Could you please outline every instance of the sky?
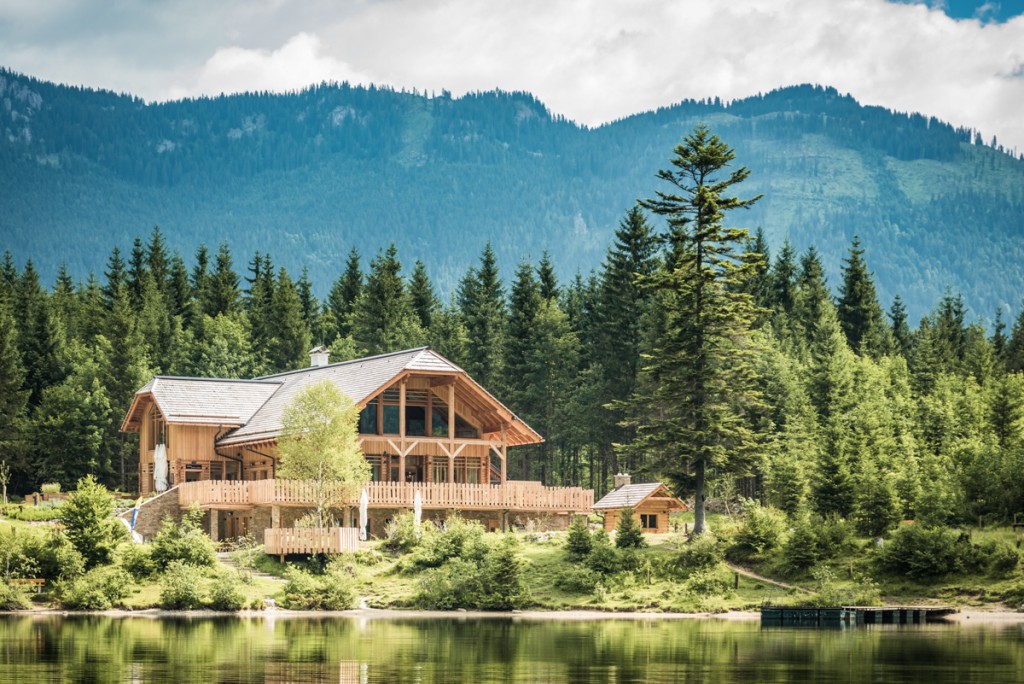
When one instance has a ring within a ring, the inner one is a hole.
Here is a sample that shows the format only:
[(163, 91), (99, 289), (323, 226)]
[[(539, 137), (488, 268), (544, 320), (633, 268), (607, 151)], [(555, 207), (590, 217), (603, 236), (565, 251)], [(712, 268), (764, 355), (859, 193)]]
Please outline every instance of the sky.
[(0, 65), (46, 80), (130, 92), (151, 101), (252, 90), (287, 91), (328, 80), (457, 94), (494, 89), (531, 91), (554, 112), (591, 126), (690, 98), (736, 99), (788, 85), (811, 83), (833, 86), (865, 103), (922, 113), (977, 130), (1006, 147), (1024, 151), (1024, 0), (577, 0), (0, 0)]

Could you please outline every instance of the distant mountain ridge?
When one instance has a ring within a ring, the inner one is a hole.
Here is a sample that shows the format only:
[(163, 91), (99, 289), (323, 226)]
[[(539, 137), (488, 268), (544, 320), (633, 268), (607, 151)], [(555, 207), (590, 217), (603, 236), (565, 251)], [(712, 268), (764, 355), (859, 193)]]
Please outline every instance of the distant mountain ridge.
[(529, 94), (497, 92), (431, 97), (379, 88), (327, 84), (291, 94), (250, 94), (150, 104), (131, 96), (53, 84), (0, 69), (0, 248), (9, 248), (20, 262), (30, 257), (49, 281), (64, 260), (75, 277), (101, 272), (109, 250), (158, 225), (188, 261), (199, 243), (229, 242), (239, 268), (258, 249), (295, 272), (305, 264), (321, 294), (339, 276), (349, 247), (356, 245), (366, 261), (392, 240), (408, 268), (419, 257), (442, 288), (450, 290), (490, 239), (507, 278), (518, 261), (549, 251), (564, 278), (599, 266), (617, 222), (633, 202), (658, 190), (655, 171), (666, 166), (674, 145), (700, 121), (737, 149), (738, 161), (753, 171), (740, 192), (766, 197), (740, 219), (748, 227), (763, 226), (776, 253), (787, 236), (799, 251), (815, 243), (834, 283), (853, 234), (859, 234), (885, 306), (899, 292), (916, 319), (936, 303), (946, 288), (962, 292), (974, 315), (990, 318), (998, 305), (1016, 312), (1024, 292), (1024, 161), (984, 145), (969, 132), (927, 117), (864, 106), (830, 88), (800, 85), (729, 103), (691, 100), (588, 130), (554, 115)]

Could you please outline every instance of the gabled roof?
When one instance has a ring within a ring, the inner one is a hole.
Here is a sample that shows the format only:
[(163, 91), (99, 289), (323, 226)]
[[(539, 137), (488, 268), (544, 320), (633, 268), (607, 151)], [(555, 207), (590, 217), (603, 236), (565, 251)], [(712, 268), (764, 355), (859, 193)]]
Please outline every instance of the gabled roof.
[(212, 380), (196, 378), (158, 378), (139, 390), (122, 430), (138, 430), (146, 397), (153, 397), (168, 423), (202, 423), (238, 427), (235, 431), (218, 440), (219, 445), (226, 446), (276, 440), (282, 428), (284, 409), (302, 389), (316, 382), (330, 381), (359, 407), (407, 373), (455, 377), (457, 387), (475, 391), (476, 401), (504, 417), (510, 427), (509, 444), (525, 444), (543, 441), (541, 437), (456, 365), (426, 347), (408, 350), (261, 377), (254, 380)]
[(666, 485), (660, 482), (624, 485), (610, 492), (594, 505), (594, 510), (620, 509), (630, 507), (636, 507), (646, 500), (656, 495), (660, 498), (670, 499), (678, 506), (677, 510), (689, 510), (685, 503), (673, 495)]
[(245, 424), (282, 384), (278, 381), (266, 380), (235, 380), (158, 376), (136, 392), (132, 405), (122, 426), (121, 431), (137, 431), (143, 419), (143, 411), (150, 398), (156, 403), (165, 421), (171, 424), (215, 425), (229, 427), (237, 427)]

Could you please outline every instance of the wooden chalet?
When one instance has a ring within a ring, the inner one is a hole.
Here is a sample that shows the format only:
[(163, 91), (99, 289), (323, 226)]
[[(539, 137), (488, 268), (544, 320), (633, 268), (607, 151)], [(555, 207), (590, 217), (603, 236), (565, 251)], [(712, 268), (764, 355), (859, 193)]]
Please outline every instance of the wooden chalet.
[[(210, 533), (216, 540), (252, 534), (262, 541), (266, 528), (289, 528), (311, 505), (302, 482), (276, 479), (277, 447), (284, 409), (303, 388), (325, 380), (332, 383), (359, 407), (359, 442), (371, 467), (372, 481), (366, 488), (369, 498), (369, 533), (379, 535), (387, 518), (412, 507), (416, 492), (420, 492), (425, 518), (440, 517), (455, 509), (492, 529), (533, 520), (560, 528), (570, 513), (591, 511), (594, 492), (576, 487), (545, 487), (540, 483), (506, 480), (508, 448), (541, 442), (543, 438), (456, 365), (426, 347), (331, 364), (327, 363), (327, 351), (321, 347), (311, 351), (311, 367), (249, 380), (169, 377), (157, 377), (137, 391), (121, 430), (140, 433), (139, 483), (142, 495), (154, 492), (155, 457), (158, 447), (166, 451), (168, 470), (167, 485), (176, 494), (178, 507), (196, 504), (207, 510)], [(355, 510), (345, 513), (354, 526)]]
[(645, 533), (669, 533), (669, 515), (674, 512), (688, 511), (689, 507), (681, 500), (673, 495), (666, 485), (660, 482), (641, 484), (631, 484), (631, 477), (626, 474), (617, 474), (614, 480), (615, 488), (593, 506), (595, 511), (604, 513), (604, 527), (609, 533), (615, 529), (623, 510), (630, 507), (634, 509), (634, 517), (640, 524)]

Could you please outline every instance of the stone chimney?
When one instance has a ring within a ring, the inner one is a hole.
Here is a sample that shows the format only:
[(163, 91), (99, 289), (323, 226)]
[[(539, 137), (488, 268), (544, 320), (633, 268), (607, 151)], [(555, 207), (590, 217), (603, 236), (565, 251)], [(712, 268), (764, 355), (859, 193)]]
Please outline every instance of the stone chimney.
[(314, 348), (309, 351), (310, 359), (310, 367), (319, 367), (328, 365), (330, 352), (329, 349), (322, 345), (321, 345)]
[(619, 473), (614, 476), (614, 489), (617, 490), (624, 486), (627, 486), (631, 484), (631, 475), (624, 473)]

